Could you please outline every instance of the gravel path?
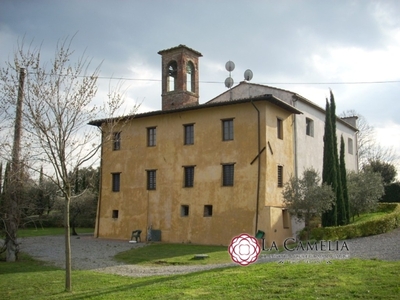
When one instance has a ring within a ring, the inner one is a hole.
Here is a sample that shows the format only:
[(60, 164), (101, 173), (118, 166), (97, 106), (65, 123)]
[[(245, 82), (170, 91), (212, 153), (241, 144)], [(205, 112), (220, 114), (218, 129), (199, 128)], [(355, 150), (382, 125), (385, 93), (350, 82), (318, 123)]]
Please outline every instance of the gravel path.
[[(196, 266), (170, 266), (150, 267), (134, 265), (128, 265), (115, 261), (113, 258), (117, 253), (138, 247), (144, 247), (145, 243), (131, 244), (126, 241), (102, 239), (96, 239), (89, 235), (84, 235), (77, 237), (71, 237), (72, 257), (72, 265), (73, 269), (83, 269), (116, 274), (127, 276), (141, 277), (145, 276), (162, 275), (181, 274), (230, 266), (237, 266), (232, 263), (227, 264)], [(338, 247), (343, 251), (321, 251), (321, 249), (308, 251), (304, 251), (300, 249), (293, 251), (285, 251), (278, 254), (271, 254), (267, 251), (264, 251), (260, 254), (258, 262), (278, 262), (282, 263), (286, 261), (329, 261), (333, 259), (342, 259), (355, 258), (389, 260), (400, 260), (400, 227), (388, 233), (369, 237), (358, 238), (339, 242)], [(44, 237), (38, 237), (22, 238), (20, 241), (20, 250), (31, 255), (34, 258), (48, 262), (50, 264), (63, 268), (65, 263), (64, 260), (64, 236), (46, 236)], [(331, 249), (336, 249), (336, 244), (332, 243)], [(346, 245), (344, 248), (344, 241)]]

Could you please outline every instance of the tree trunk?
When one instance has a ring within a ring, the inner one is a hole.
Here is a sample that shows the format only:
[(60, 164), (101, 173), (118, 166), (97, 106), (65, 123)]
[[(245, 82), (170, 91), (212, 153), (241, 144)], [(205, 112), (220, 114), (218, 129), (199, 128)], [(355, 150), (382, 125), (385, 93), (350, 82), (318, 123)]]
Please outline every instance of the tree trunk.
[(72, 280), (71, 275), (72, 271), (71, 262), (71, 253), (70, 232), (69, 217), (70, 211), (69, 213), (70, 207), (70, 196), (66, 194), (65, 199), (64, 219), (65, 233), (65, 266), (66, 272), (65, 285), (65, 289), (68, 293), (72, 291)]
[(15, 262), (17, 259), (18, 251), (17, 236), (17, 232), (19, 224), (19, 209), (18, 204), (20, 201), (22, 184), (21, 177), (20, 148), (22, 125), (22, 107), (24, 92), (25, 69), (21, 67), (19, 77), (19, 83), (15, 122), (14, 127), (14, 136), (12, 152), (12, 156), (10, 174), (9, 189), (10, 193), (7, 198), (6, 211), (6, 239), (5, 241), (7, 249), (6, 254), (6, 262)]
[(14, 198), (15, 194), (11, 195), (9, 211), (8, 211), (6, 224), (6, 237), (5, 242), (7, 251), (6, 252), (6, 262), (16, 262), (18, 253), (17, 234), (18, 227), (17, 214), (18, 208)]

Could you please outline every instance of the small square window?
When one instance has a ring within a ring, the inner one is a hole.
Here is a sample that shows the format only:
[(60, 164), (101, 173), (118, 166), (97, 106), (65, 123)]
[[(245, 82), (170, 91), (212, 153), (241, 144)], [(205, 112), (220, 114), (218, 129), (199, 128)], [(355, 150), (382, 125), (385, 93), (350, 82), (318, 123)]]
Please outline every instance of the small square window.
[(152, 128), (147, 128), (147, 145), (150, 147), (156, 146), (156, 127), (150, 127)]
[(234, 132), (233, 123), (233, 119), (228, 119), (230, 120), (222, 120), (223, 137), (223, 141), (227, 141), (235, 139), (234, 138)]
[(213, 212), (213, 206), (211, 205), (204, 205), (204, 217), (208, 217), (212, 216)]
[(194, 166), (187, 166), (189, 167), (184, 167), (184, 187), (193, 187), (194, 185)]
[(278, 187), (283, 187), (283, 166), (278, 166), (277, 169), (277, 177)]
[(184, 144), (187, 145), (193, 145), (194, 143), (194, 124), (190, 124), (188, 125), (184, 125)]
[(120, 190), (120, 173), (112, 173), (112, 191), (115, 192), (119, 192)]
[(306, 118), (306, 135), (313, 137), (314, 135), (314, 121), (312, 119)]
[(181, 205), (181, 217), (184, 217), (189, 216), (189, 205)]
[(147, 173), (147, 189), (150, 190), (156, 190), (156, 170), (148, 170)]
[(233, 186), (234, 184), (234, 164), (224, 164), (223, 166), (222, 164), (223, 172), (223, 186)]
[(113, 210), (112, 213), (112, 218), (114, 219), (118, 219), (119, 213), (119, 211), (117, 210)]
[(283, 139), (283, 123), (282, 119), (277, 118), (277, 136), (279, 139)]
[(114, 132), (113, 135), (113, 150), (120, 150), (121, 142), (121, 132)]
[(352, 155), (353, 153), (353, 140), (350, 138), (348, 138), (348, 153)]

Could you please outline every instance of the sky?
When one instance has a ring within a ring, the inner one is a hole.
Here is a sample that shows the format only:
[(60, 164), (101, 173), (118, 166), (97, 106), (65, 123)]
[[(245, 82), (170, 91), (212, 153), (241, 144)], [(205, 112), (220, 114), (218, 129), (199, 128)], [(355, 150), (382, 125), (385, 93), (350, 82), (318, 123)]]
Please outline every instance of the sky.
[(326, 1), (264, 0), (154, 0), (150, 1), (136, 0), (67, 0), (0, 0), (0, 67), (4, 65), (4, 61), (12, 59), (18, 40), (41, 47), (42, 59), (54, 57), (55, 46), (58, 41), (74, 36), (71, 47), (77, 52), (91, 58), (93, 67), (101, 63), (98, 98), (105, 97), (110, 85), (117, 84), (116, 78), (123, 78), (128, 107), (141, 102), (140, 112), (161, 109), (161, 58), (158, 51), (183, 44), (202, 53), (199, 64), (200, 82), (200, 103), (204, 103), (227, 90), (223, 82), (229, 74), (224, 65), (230, 59), (236, 66), (231, 75), (236, 84), (244, 80), (244, 70), (251, 69), (253, 73), (252, 83), (264, 84), (292, 91), (324, 107), (331, 88), (335, 96), (338, 115), (343, 111), (354, 110), (365, 117), (368, 123), (376, 129), (377, 141), (385, 147), (392, 147), (400, 156), (400, 0), (353, 1), (347, 0)]

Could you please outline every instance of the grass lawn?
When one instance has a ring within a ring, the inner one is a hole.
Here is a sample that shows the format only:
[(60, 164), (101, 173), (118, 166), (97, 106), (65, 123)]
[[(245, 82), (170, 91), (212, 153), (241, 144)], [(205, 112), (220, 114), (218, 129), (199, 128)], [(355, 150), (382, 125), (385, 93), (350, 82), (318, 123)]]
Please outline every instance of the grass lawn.
[(73, 271), (73, 293), (64, 293), (64, 270), (46, 266), (24, 255), (21, 261), (14, 263), (0, 262), (0, 299), (119, 299), (273, 299), (398, 299), (400, 294), (400, 262), (389, 262), (373, 260), (359, 260), (355, 259), (334, 261), (330, 264), (323, 263), (313, 264), (302, 263), (284, 264), (271, 263), (263, 264), (255, 264), (245, 267), (236, 267), (217, 269), (182, 275), (158, 276), (139, 278), (125, 277), (88, 271)]
[(372, 212), (364, 214), (360, 214), (360, 216), (354, 216), (354, 222), (352, 217), (351, 219), (351, 224), (353, 224), (362, 223), (362, 222), (375, 220), (388, 214), (388, 212), (376, 211), (378, 212)]
[[(232, 262), (226, 246), (209, 246), (185, 244), (154, 244), (140, 248), (136, 248), (117, 254), (115, 258), (118, 260), (128, 264), (155, 265), (199, 265), (224, 263), (228, 263)], [(196, 259), (193, 257), (197, 254), (205, 254), (209, 257), (202, 259)]]

